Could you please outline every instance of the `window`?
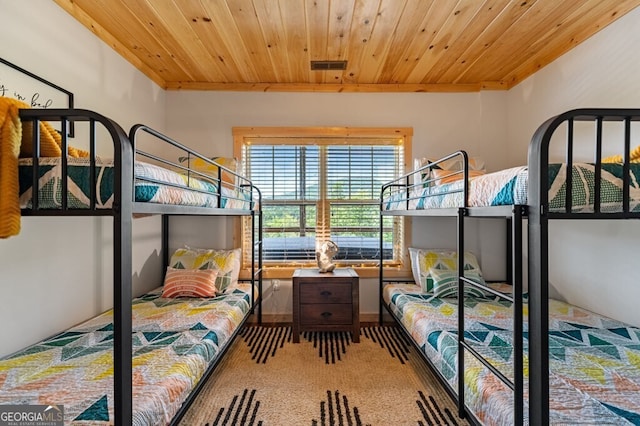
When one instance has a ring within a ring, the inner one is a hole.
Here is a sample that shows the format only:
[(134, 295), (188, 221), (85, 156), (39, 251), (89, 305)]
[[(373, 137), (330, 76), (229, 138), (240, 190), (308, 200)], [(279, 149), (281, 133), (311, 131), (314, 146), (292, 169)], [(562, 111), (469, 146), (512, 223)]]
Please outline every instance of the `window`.
[[(315, 255), (316, 247), (326, 240), (333, 240), (341, 248), (334, 260), (338, 265), (365, 268), (375, 268), (379, 265), (380, 238), (379, 197), (382, 183), (404, 174), (404, 160), (410, 141), (411, 129), (295, 128), (235, 128), (236, 153), (242, 160), (245, 175), (251, 179), (262, 192), (264, 254), (265, 266), (268, 270), (316, 265)], [(391, 264), (398, 264), (402, 258), (403, 228), (401, 218), (385, 217), (384, 238), (385, 261)], [(249, 242), (248, 229), (243, 229), (243, 241)]]

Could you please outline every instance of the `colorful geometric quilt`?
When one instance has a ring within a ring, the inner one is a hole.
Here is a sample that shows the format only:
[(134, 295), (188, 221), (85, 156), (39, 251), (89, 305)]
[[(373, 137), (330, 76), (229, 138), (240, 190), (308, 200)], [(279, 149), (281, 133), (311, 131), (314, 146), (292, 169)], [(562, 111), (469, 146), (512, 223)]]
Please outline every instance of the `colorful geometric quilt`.
[[(550, 300), (549, 351), (550, 420), (552, 424), (640, 425), (640, 329), (556, 300)], [(417, 344), (452, 387), (457, 390), (457, 299), (444, 299), (421, 293), (419, 286), (394, 284), (385, 286), (384, 299), (393, 313), (407, 329)], [(512, 312), (510, 303), (489, 298), (466, 298), (465, 303), (465, 340), (508, 378), (513, 379), (513, 357)], [(468, 354), (465, 358), (465, 403), (485, 425), (513, 424), (513, 392)], [(524, 304), (525, 324), (524, 345), (525, 379), (525, 424), (528, 410), (528, 346), (526, 317), (528, 307)]]
[[(165, 425), (172, 419), (189, 393), (200, 380), (206, 369), (219, 355), (249, 310), (250, 304), (250, 286), (240, 284), (223, 295), (213, 298), (185, 298), (167, 299), (161, 298), (161, 288), (135, 299), (133, 303), (133, 411), (134, 425)], [(108, 311), (66, 331), (0, 360), (0, 404), (39, 404), (64, 406), (65, 423), (101, 425), (113, 424), (113, 338), (112, 311)]]
[[(134, 170), (135, 178), (135, 201), (140, 202), (206, 207), (218, 207), (217, 185), (208, 181), (191, 177), (148, 163), (136, 162)], [(49, 209), (59, 209), (62, 204), (62, 170), (60, 158), (45, 157), (39, 160), (39, 207)], [(90, 164), (88, 158), (68, 158), (68, 207), (74, 209), (88, 208), (90, 204)], [(95, 188), (96, 208), (110, 209), (112, 204), (114, 176), (113, 160), (104, 160), (96, 159), (96, 184)], [(32, 201), (32, 159), (21, 159), (19, 170), (20, 198), (21, 208), (30, 208)], [(250, 209), (250, 197), (248, 193), (241, 192), (223, 186), (220, 208)]]
[[(528, 178), (528, 168), (521, 166), (471, 178), (469, 182), (469, 206), (478, 207), (519, 204), (523, 205), (527, 204)], [(425, 187), (417, 186), (410, 192), (408, 209), (412, 210), (459, 207), (463, 205), (463, 180), (452, 183)], [(572, 212), (577, 213), (593, 212), (595, 173), (595, 165), (585, 163), (575, 163), (572, 168)], [(623, 170), (621, 164), (602, 164), (601, 173), (601, 212), (622, 212), (622, 198)], [(549, 209), (553, 212), (565, 212), (566, 181), (567, 164), (549, 164)], [(640, 164), (632, 163), (630, 167), (630, 211), (640, 211)], [(407, 210), (407, 194), (401, 190), (395, 190), (382, 203), (384, 210)]]

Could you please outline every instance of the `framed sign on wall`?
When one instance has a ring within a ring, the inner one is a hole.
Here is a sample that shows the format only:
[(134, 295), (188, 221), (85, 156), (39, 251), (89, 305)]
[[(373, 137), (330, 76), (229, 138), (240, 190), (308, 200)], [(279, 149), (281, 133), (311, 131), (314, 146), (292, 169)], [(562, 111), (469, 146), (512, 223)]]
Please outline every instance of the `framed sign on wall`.
[[(0, 57), (0, 96), (7, 97), (19, 100), (27, 104), (32, 108), (74, 108), (74, 98), (73, 93)], [(68, 125), (69, 137), (73, 137), (74, 133), (74, 126), (72, 121)]]

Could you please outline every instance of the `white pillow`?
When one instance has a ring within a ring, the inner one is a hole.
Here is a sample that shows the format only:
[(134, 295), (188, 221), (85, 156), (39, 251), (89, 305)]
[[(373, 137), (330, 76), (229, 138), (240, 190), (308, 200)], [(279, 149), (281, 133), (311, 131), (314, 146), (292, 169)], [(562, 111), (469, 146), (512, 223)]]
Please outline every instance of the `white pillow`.
[(420, 276), (418, 260), (418, 254), (421, 249), (417, 248), (410, 247), (408, 248), (413, 278), (416, 284), (419, 284), (420, 280)]

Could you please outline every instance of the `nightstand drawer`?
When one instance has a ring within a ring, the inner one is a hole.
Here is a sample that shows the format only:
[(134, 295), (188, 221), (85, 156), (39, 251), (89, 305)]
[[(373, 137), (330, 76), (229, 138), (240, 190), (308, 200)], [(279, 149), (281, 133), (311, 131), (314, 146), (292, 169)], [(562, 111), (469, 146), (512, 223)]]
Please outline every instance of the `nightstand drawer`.
[(345, 303), (350, 304), (352, 301), (352, 287), (351, 283), (318, 283), (306, 282), (301, 284), (300, 285), (300, 300), (302, 304), (315, 304), (319, 303), (328, 304)]
[(311, 325), (352, 324), (352, 306), (348, 304), (310, 304), (305, 306), (301, 309), (300, 316), (301, 323), (305, 325)]

